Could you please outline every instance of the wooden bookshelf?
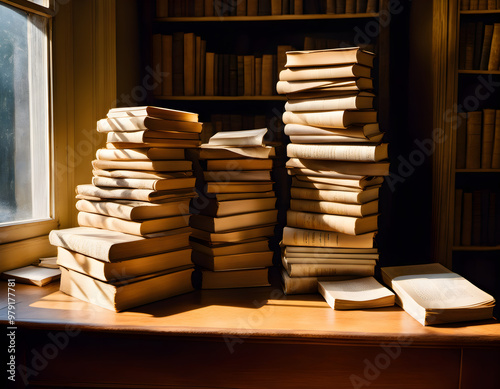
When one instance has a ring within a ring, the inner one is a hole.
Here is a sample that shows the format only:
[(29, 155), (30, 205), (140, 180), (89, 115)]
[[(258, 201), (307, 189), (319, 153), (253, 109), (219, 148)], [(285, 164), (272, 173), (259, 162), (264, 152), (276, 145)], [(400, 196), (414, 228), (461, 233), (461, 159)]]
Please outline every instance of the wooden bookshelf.
[(458, 70), (458, 74), (473, 74), (482, 75), (480, 74), (487, 75), (491, 74), (493, 75), (500, 74), (500, 70), (495, 71), (483, 70)]
[(229, 16), (179, 17), (154, 18), (154, 21), (159, 22), (185, 23), (212, 22), (251, 22), (256, 21), (260, 22), (293, 21), (320, 20), (354, 19), (375, 18), (379, 18), (379, 13), (352, 13), (350, 14), (316, 14), (294, 15), (275, 15), (253, 16)]
[(492, 10), (461, 10), (460, 13), (462, 15), (483, 15), (496, 14), (500, 14), (500, 9), (496, 9)]
[(500, 173), (500, 169), (455, 169), (455, 172), (458, 173)]
[(471, 251), (469, 252), (476, 251), (500, 251), (500, 245), (495, 245), (497, 246), (453, 246), (452, 249), (454, 251)]

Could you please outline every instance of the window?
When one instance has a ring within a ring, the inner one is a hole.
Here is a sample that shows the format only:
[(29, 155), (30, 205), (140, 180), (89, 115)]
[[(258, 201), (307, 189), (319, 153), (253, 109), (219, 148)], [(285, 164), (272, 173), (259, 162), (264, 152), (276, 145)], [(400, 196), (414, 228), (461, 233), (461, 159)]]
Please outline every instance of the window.
[[(10, 226), (24, 224), (28, 226), (50, 219), (52, 215), (51, 198), (51, 180), (50, 167), (51, 163), (50, 140), (50, 59), (49, 55), (50, 39), (50, 10), (44, 7), (46, 0), (35, 0), (32, 5), (24, 1), (19, 4), (11, 0), (7, 2), (0, 1), (0, 231), (0, 243), (15, 239), (10, 235), (2, 233)], [(20, 237), (40, 236), (40, 228), (36, 228), (36, 233), (25, 232)]]

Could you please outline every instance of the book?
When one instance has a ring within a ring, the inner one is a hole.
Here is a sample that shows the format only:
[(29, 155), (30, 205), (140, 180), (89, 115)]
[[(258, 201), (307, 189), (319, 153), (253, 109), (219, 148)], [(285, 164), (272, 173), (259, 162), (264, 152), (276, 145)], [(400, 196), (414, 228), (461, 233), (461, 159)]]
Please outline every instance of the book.
[(337, 111), (326, 111), (316, 112), (294, 113), (289, 111), (283, 112), (283, 123), (287, 124), (291, 123), (308, 125), (321, 127), (340, 128), (346, 128), (351, 125), (363, 123), (373, 123), (377, 121), (377, 112), (372, 110), (367, 110), (363, 111), (359, 110), (341, 110)]
[[(198, 122), (169, 119), (164, 119), (147, 116), (114, 116), (110, 118), (97, 120), (97, 131), (102, 133), (115, 132), (131, 132), (143, 130), (162, 131), (173, 131), (191, 133), (200, 133), (202, 129), (202, 123)], [(184, 136), (188, 136), (186, 133)]]
[(358, 278), (360, 276), (341, 275), (343, 276), (319, 276), (297, 277), (290, 277), (286, 271), (287, 270), (282, 269), (281, 273), (281, 280), (284, 293), (288, 295), (295, 294), (307, 294), (318, 293), (318, 281), (337, 281), (350, 280)]
[(194, 197), (195, 193), (194, 190), (179, 189), (177, 190), (159, 191), (144, 189), (108, 188), (102, 188), (89, 184), (77, 185), (76, 191), (78, 199), (95, 200), (109, 199), (122, 200), (136, 200), (154, 203), (163, 202), (168, 200)]
[(194, 212), (198, 211), (200, 213), (207, 216), (220, 217), (252, 212), (274, 209), (276, 204), (276, 197), (268, 197), (266, 198), (252, 198), (237, 200), (222, 201), (215, 199), (207, 199), (204, 203), (202, 207), (195, 207)]
[(354, 280), (342, 281), (322, 281), (318, 282), (318, 291), (324, 297), (326, 302), (335, 310), (377, 308), (391, 306), (395, 305), (395, 294), (387, 288), (379, 283), (374, 277), (363, 277)]
[(29, 265), (23, 267), (5, 271), (1, 273), (1, 278), (6, 280), (9, 279), (14, 279), (18, 283), (29, 284), (38, 286), (42, 287), (60, 278), (61, 272), (59, 269), (55, 269), (43, 267)]
[(123, 148), (130, 148), (139, 147), (135, 144), (150, 144), (146, 147), (160, 146), (158, 147), (181, 148), (193, 148), (197, 147), (202, 143), (196, 139), (175, 139), (174, 135), (173, 133), (169, 133), (157, 131), (137, 131), (135, 132), (124, 132), (120, 133), (116, 132), (111, 132), (107, 134), (106, 140), (110, 143), (124, 143)]
[(207, 171), (234, 171), (257, 170), (271, 170), (273, 163), (271, 159), (247, 159), (207, 160)]
[(279, 75), (279, 81), (292, 81), (315, 80), (323, 80), (341, 78), (357, 78), (359, 77), (370, 78), (371, 72), (371, 67), (363, 66), (356, 64), (348, 64), (346, 65), (313, 67), (304, 67), (288, 68), (281, 71)]
[(362, 204), (350, 204), (327, 201), (316, 201), (301, 199), (294, 199), (292, 198), (290, 202), (290, 209), (294, 211), (341, 215), (342, 216), (348, 216), (361, 217), (378, 213), (378, 201), (376, 200)]
[(121, 178), (148, 179), (173, 179), (184, 178), (193, 176), (193, 172), (191, 171), (160, 172), (151, 171), (131, 170), (114, 170), (92, 169), (92, 175), (96, 177)]
[(463, 189), (455, 189), (454, 212), (454, 232), (453, 245), (458, 247), (461, 243), (461, 237), (462, 215), (462, 209)]
[(128, 279), (159, 272), (175, 268), (192, 266), (191, 256), (192, 248), (186, 247), (172, 251), (163, 252), (153, 255), (145, 256), (112, 263), (102, 261), (80, 253), (60, 247), (58, 247), (57, 262), (60, 266), (89, 276), (105, 282)]
[(317, 214), (305, 212), (301, 212), (289, 210), (287, 213), (287, 226), (305, 229), (307, 229), (338, 232), (349, 235), (358, 235), (377, 230), (377, 221), (378, 215), (372, 215), (358, 218), (356, 217), (335, 215)]
[(107, 116), (109, 118), (138, 117), (147, 116), (153, 118), (191, 122), (198, 122), (198, 114), (186, 111), (174, 110), (174, 109), (152, 106), (138, 106), (134, 107), (112, 108), (108, 111)]
[(493, 297), (478, 288), (461, 276), (449, 270), (440, 264), (436, 263), (429, 264), (389, 267), (383, 267), (381, 271), (383, 282), (396, 292), (396, 303), (415, 319), (423, 325), (428, 325), (475, 320), (488, 319), (492, 318), (495, 301)]
[(214, 271), (260, 268), (269, 267), (273, 265), (273, 252), (269, 250), (261, 252), (244, 252), (236, 254), (220, 255), (211, 255), (199, 252), (195, 249), (192, 259), (195, 264), (204, 268)]
[(308, 229), (296, 228), (286, 226), (283, 230), (283, 244), (287, 246), (329, 247), (369, 248), (374, 248), (374, 242), (375, 232), (373, 232), (357, 235), (350, 235), (336, 232), (326, 231), (321, 231)]
[(183, 49), (184, 56), (184, 95), (189, 96), (195, 95), (195, 78), (196, 44), (196, 37), (194, 33), (184, 33), (184, 51)]
[(267, 128), (263, 128), (259, 129), (255, 129), (238, 131), (222, 131), (215, 134), (210, 138), (208, 143), (208, 147), (213, 146), (233, 146), (237, 147), (256, 146), (262, 146), (264, 137), (267, 132)]
[(261, 269), (229, 270), (225, 271), (195, 270), (193, 277), (195, 286), (202, 289), (220, 289), (231, 288), (252, 287), (269, 286), (270, 284), (268, 280), (268, 268), (263, 268)]
[(216, 242), (236, 242), (261, 237), (269, 237), (274, 236), (275, 224), (265, 224), (267, 225), (262, 225), (234, 230), (230, 230), (221, 232), (210, 232), (195, 228), (192, 228), (192, 235), (193, 237), (207, 241)]
[(273, 189), (273, 182), (252, 181), (254, 182), (208, 182), (205, 188), (205, 192), (210, 194), (217, 193), (242, 193), (263, 192), (267, 192)]
[(303, 144), (341, 144), (364, 143), (378, 143), (383, 140), (384, 134), (380, 133), (364, 138), (358, 138), (345, 136), (333, 135), (329, 136), (323, 135), (316, 136), (306, 135), (291, 135), (289, 138), (292, 143)]
[(335, 110), (366, 109), (373, 109), (373, 102), (375, 95), (367, 92), (361, 92), (356, 94), (339, 97), (332, 97), (317, 99), (300, 99), (288, 100), (285, 106), (285, 110), (292, 112), (328, 111)]
[(69, 269), (61, 268), (61, 283), (60, 290), (64, 293), (79, 299), (116, 312), (121, 311), (156, 301), (177, 295), (189, 292), (193, 290), (191, 281), (192, 269), (184, 269), (177, 271), (169, 271), (127, 280), (127, 282), (118, 281), (112, 282), (104, 282), (74, 271)]
[[(158, 70), (162, 69), (162, 38), (161, 34), (153, 34), (152, 39), (152, 63), (153, 69), (158, 69)], [(153, 91), (153, 95), (157, 96), (161, 95), (162, 90), (162, 86), (160, 82), (157, 82), (154, 86)]]
[(320, 171), (305, 169), (297, 169), (288, 169), (288, 173), (293, 176), (293, 182), (292, 183), (295, 187), (297, 182), (314, 183), (323, 184), (345, 188), (345, 190), (356, 190), (363, 189), (374, 186), (380, 186), (383, 181), (383, 177), (365, 176), (367, 177), (352, 175), (345, 175), (327, 171)]
[(197, 150), (199, 159), (225, 159), (248, 158), (267, 159), (274, 155), (274, 147), (241, 147), (221, 148), (217, 146), (206, 146), (208, 147), (203, 147)]
[(92, 160), (92, 166), (94, 169), (111, 170), (143, 170), (155, 172), (180, 171), (187, 171), (192, 170), (192, 162), (185, 160), (154, 160), (150, 161), (132, 160), (120, 160), (116, 161), (100, 160)]
[(61, 230), (52, 230), (49, 235), (49, 241), (53, 246), (62, 247), (105, 262), (116, 262), (143, 256), (152, 255), (171, 250), (180, 249), (184, 247), (189, 247), (189, 238), (190, 230), (187, 228), (165, 232), (149, 238), (142, 237), (109, 230), (85, 227), (75, 227)]
[(481, 51), (480, 65), (479, 68), (481, 70), (488, 70), (489, 58), (490, 56), (491, 46), (493, 35), (493, 25), (485, 25), (484, 28), (484, 34), (482, 46)]
[(493, 29), (492, 39), (491, 43), (490, 54), (488, 64), (488, 70), (490, 71), (499, 70), (500, 62), (500, 23), (495, 23)]
[(129, 149), (114, 149), (102, 148), (97, 150), (96, 154), (96, 158), (100, 160), (143, 160), (147, 161), (156, 160), (180, 160), (185, 158), (184, 154), (184, 150), (180, 149), (156, 148)]
[(162, 90), (161, 94), (165, 96), (170, 96), (173, 94), (172, 63), (172, 59), (173, 57), (172, 52), (172, 48), (173, 40), (171, 35), (161, 35), (161, 54), (162, 58), (161, 61), (162, 65), (161, 70), (163, 74), (162, 81)]
[(490, 169), (492, 166), (493, 148), (495, 128), (495, 109), (483, 109), (482, 137), (481, 158), (481, 169)]
[[(348, 186), (332, 184), (330, 178), (326, 178), (310, 176), (302, 176), (296, 175), (292, 177), (292, 187), (302, 188), (324, 190), (335, 191), (356, 192), (358, 193), (362, 190), (369, 188), (380, 187), (380, 185), (383, 181), (383, 177), (371, 177), (373, 181), (373, 185), (364, 185), (363, 188), (356, 184), (358, 187), (352, 186)], [(368, 184), (368, 177), (365, 181)]]
[(297, 263), (290, 263), (282, 256), (282, 263), (284, 268), (291, 277), (326, 276), (342, 275), (363, 276), (373, 276), (375, 264), (313, 264), (309, 263), (305, 264)]
[(291, 168), (306, 169), (320, 171), (327, 171), (341, 175), (379, 176), (385, 176), (389, 175), (389, 162), (370, 163), (329, 160), (325, 160), (290, 158), (286, 163), (286, 168)]
[(146, 220), (135, 221), (125, 220), (114, 217), (95, 214), (80, 211), (77, 216), (78, 224), (83, 227), (88, 227), (99, 228), (108, 230), (121, 232), (129, 234), (143, 236), (169, 230), (174, 230), (189, 226), (189, 214), (171, 216), (163, 218), (158, 218)]
[(203, 174), (204, 180), (208, 182), (222, 182), (226, 181), (230, 182), (235, 181), (271, 181), (271, 172), (263, 170), (249, 171), (251, 170), (244, 171), (240, 171), (229, 170), (225, 171), (204, 171)]
[(388, 158), (388, 144), (372, 145), (311, 145), (289, 144), (287, 146), (287, 155), (291, 158), (317, 159), (324, 160), (348, 161), (369, 162), (378, 162)]
[(463, 112), (459, 112), (457, 115), (457, 122), (456, 157), (456, 169), (464, 169), (466, 166), (466, 150), (467, 144), (466, 146), (467, 132), (467, 113)]
[(287, 61), (285, 66), (288, 68), (295, 67), (318, 66), (322, 66), (346, 64), (353, 64), (355, 63), (370, 67), (373, 67), (374, 54), (370, 52), (363, 50), (358, 47), (352, 47), (348, 48), (343, 48), (308, 51), (291, 51), (287, 53)]
[(467, 122), (466, 157), (466, 169), (476, 169), (480, 168), (481, 164), (481, 143), (482, 121), (482, 114), (480, 111), (468, 112)]
[(492, 168), (496, 169), (500, 169), (500, 110), (496, 110), (495, 113), (495, 124), (494, 135), (492, 155)]
[(363, 258), (363, 254), (352, 255), (344, 254), (318, 254), (314, 255), (310, 253), (295, 253), (291, 254), (282, 255), (288, 264), (310, 264), (314, 265), (318, 264), (325, 265), (344, 265), (348, 264), (357, 265), (370, 265), (375, 266), (377, 262), (376, 259), (368, 258), (364, 258), (372, 255), (366, 255)]
[(115, 217), (122, 219), (134, 221), (166, 217), (176, 215), (185, 214), (189, 213), (189, 206), (190, 198), (178, 199), (165, 203), (155, 204), (147, 202), (137, 201), (118, 200), (112, 201), (102, 201), (78, 200), (76, 204), (76, 209), (83, 212), (92, 213)]
[(352, 138), (357, 138), (366, 139), (374, 135), (380, 134), (378, 123), (357, 124), (346, 128), (329, 128), (305, 125), (301, 124), (291, 123), (285, 125), (284, 130), (285, 134), (291, 136), (297, 135), (318, 136), (344, 136)]
[(196, 238), (192, 237), (190, 241), (191, 246), (196, 252), (211, 256), (218, 256), (249, 253), (264, 252), (269, 250), (269, 245), (268, 240), (263, 237), (252, 239), (248, 241), (235, 243), (215, 243), (208, 241), (200, 240)]
[[(332, 93), (333, 92), (350, 92), (364, 90), (369, 90), (373, 89), (373, 83), (372, 79), (366, 78), (343, 78), (345, 79), (321, 80), (286, 81), (278, 81), (276, 85), (276, 90), (278, 94), (287, 94), (287, 97), (291, 97), (296, 99), (303, 98), (314, 98), (316, 94), (324, 95), (324, 92)], [(292, 95), (297, 94), (295, 97)]]
[(345, 255), (370, 255), (372, 259), (379, 259), (378, 250), (375, 248), (348, 248), (326, 247), (297, 246), (283, 246), (283, 252), (289, 256), (295, 254), (324, 255), (322, 254), (336, 255), (340, 254)]
[(96, 186), (126, 188), (149, 189), (158, 191), (193, 188), (195, 184), (195, 177), (174, 178), (162, 179), (163, 178), (155, 179), (147, 179), (125, 178), (119, 178), (101, 177), (97, 176), (92, 178), (92, 184)]
[(235, 215), (216, 218), (204, 215), (192, 215), (191, 218), (190, 225), (195, 228), (210, 232), (220, 232), (249, 227), (254, 227), (266, 224), (275, 223), (277, 216), (277, 209), (269, 210)]

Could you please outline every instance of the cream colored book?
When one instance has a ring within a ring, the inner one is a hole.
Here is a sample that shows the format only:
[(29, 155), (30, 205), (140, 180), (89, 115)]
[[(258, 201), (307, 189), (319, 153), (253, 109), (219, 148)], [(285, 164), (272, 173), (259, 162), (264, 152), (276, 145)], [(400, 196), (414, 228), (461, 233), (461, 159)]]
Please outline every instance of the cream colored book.
[(194, 197), (195, 193), (193, 189), (183, 189), (163, 191), (158, 191), (146, 189), (107, 188), (102, 188), (89, 184), (85, 184), (83, 185), (78, 185), (76, 189), (77, 197), (79, 199), (96, 200), (108, 199), (127, 200), (135, 200), (156, 203), (179, 198)]
[(295, 123), (290, 123), (285, 125), (284, 130), (285, 134), (291, 136), (341, 136), (354, 138), (367, 139), (377, 134), (381, 133), (378, 123), (357, 124), (349, 126), (346, 128), (332, 128), (315, 126)]
[(29, 265), (23, 267), (5, 271), (1, 275), (1, 279), (13, 279), (19, 283), (34, 285), (42, 287), (60, 278), (61, 272), (58, 268), (56, 269)]
[(293, 143), (304, 144), (345, 144), (368, 143), (378, 143), (384, 138), (384, 133), (379, 133), (363, 138), (359, 138), (346, 136), (334, 135), (316, 135), (318, 136), (310, 135), (291, 135), (289, 140)]
[(261, 129), (256, 129), (236, 131), (221, 131), (215, 134), (210, 138), (208, 142), (208, 146), (224, 146), (239, 147), (258, 146), (262, 146), (264, 137), (267, 132), (267, 128), (263, 128)]
[(269, 250), (260, 252), (245, 252), (236, 254), (222, 255), (209, 255), (195, 251), (193, 253), (193, 262), (197, 265), (213, 271), (218, 271), (259, 268), (268, 267), (273, 266), (273, 252)]
[(148, 179), (126, 178), (121, 178), (101, 177), (97, 176), (92, 178), (92, 184), (99, 187), (107, 187), (137, 189), (148, 189), (158, 191), (193, 188), (196, 180), (195, 177), (174, 178), (164, 179)]
[(182, 171), (168, 172), (164, 173), (152, 171), (128, 170), (113, 170), (93, 169), (92, 174), (96, 177), (122, 178), (141, 179), (169, 179), (190, 177), (194, 176), (192, 171)]
[(287, 146), (287, 153), (288, 157), (293, 158), (316, 159), (327, 160), (367, 162), (378, 162), (388, 158), (388, 144), (372, 145), (311, 145), (289, 144)]
[(374, 248), (374, 242), (375, 232), (373, 232), (357, 235), (349, 235), (336, 232), (322, 231), (286, 226), (283, 230), (283, 244), (287, 246), (329, 247), (336, 248)]
[(349, 64), (345, 65), (330, 66), (314, 67), (302, 67), (288, 68), (280, 72), (279, 79), (281, 81), (290, 81), (313, 80), (321, 80), (339, 78), (361, 77), (370, 78), (371, 74), (371, 68), (369, 67), (356, 64)]
[(275, 224), (268, 224), (258, 226), (220, 232), (210, 232), (195, 228), (192, 228), (192, 236), (204, 240), (214, 242), (223, 242), (227, 243), (231, 242), (235, 243), (240, 241), (262, 237), (270, 237), (274, 236)]
[(329, 190), (322, 190), (306, 188), (291, 187), (291, 195), (292, 199), (300, 199), (335, 202), (349, 204), (364, 204), (378, 199), (379, 191), (378, 187), (365, 189), (358, 192), (353, 192)]
[(131, 160), (133, 161), (125, 160), (116, 161), (96, 160), (92, 160), (92, 166), (94, 169), (113, 170), (142, 170), (159, 172), (176, 171), (187, 171), (192, 169), (192, 162), (184, 160), (176, 160), (168, 161), (164, 160), (158, 161), (141, 161)]
[(295, 99), (287, 101), (285, 105), (285, 110), (293, 112), (302, 112), (321, 111), (338, 110), (361, 109), (373, 109), (373, 102), (375, 95), (368, 92), (360, 92), (351, 95), (312, 99)]
[(289, 210), (287, 213), (287, 225), (291, 227), (327, 231), (334, 231), (349, 235), (358, 235), (377, 230), (377, 223), (378, 215), (373, 215), (362, 217), (356, 217), (335, 215), (319, 214), (304, 212), (300, 212)]
[[(310, 183), (316, 183), (329, 185), (333, 186), (337, 186), (341, 188), (351, 188), (356, 191), (370, 187), (376, 186), (380, 186), (383, 182), (383, 177), (374, 177), (370, 176), (366, 177), (356, 177), (344, 176), (330, 177), (325, 173), (326, 177), (314, 174), (314, 175), (308, 174), (310, 175), (297, 174), (301, 172), (294, 170), (293, 173), (297, 173), (292, 176), (297, 180), (292, 182), (295, 183), (296, 181)], [(310, 172), (304, 171), (305, 174)]]
[(288, 68), (297, 67), (326, 66), (345, 64), (353, 64), (355, 63), (371, 67), (373, 66), (374, 54), (368, 51), (363, 50), (358, 47), (349, 47), (347, 48), (341, 48), (317, 50), (291, 51), (287, 52), (287, 61), (285, 66)]
[[(332, 184), (331, 181), (327, 176), (326, 178), (311, 176), (292, 176), (292, 187), (312, 189), (334, 191), (356, 192), (357, 193), (368, 188), (379, 188), (381, 183), (383, 182), (383, 177), (372, 177), (372, 179), (377, 179), (374, 183), (364, 187), (364, 188), (344, 186), (340, 185)], [(380, 179), (381, 181), (377, 183)]]
[(369, 90), (373, 89), (373, 79), (360, 77), (361, 78), (345, 78), (341, 79), (319, 80), (289, 81), (277, 81), (276, 88), (278, 94), (287, 94), (287, 97), (293, 97), (293, 94), (299, 93), (302, 98), (304, 93), (309, 92), (325, 91), (326, 92), (341, 92), (348, 91), (353, 92), (363, 90)]
[(371, 264), (355, 264), (351, 263), (347, 264), (331, 264), (313, 263), (315, 264), (307, 263), (289, 263), (284, 256), (282, 258), (282, 262), (283, 266), (291, 277), (326, 276), (344, 275), (357, 276), (373, 276), (374, 273), (375, 263)]
[(381, 269), (383, 281), (396, 293), (396, 302), (409, 314), (423, 325), (431, 325), (445, 323), (489, 319), (493, 317), (493, 309), (495, 305), (495, 299), (490, 295), (486, 293), (461, 276), (449, 270), (439, 263), (418, 265), (386, 267)]
[(343, 281), (322, 281), (318, 282), (318, 291), (325, 299), (328, 304), (335, 310), (358, 309), (375, 308), (393, 306), (395, 302), (395, 294), (382, 285), (374, 277), (364, 277), (353, 280)]
[(149, 116), (155, 118), (172, 120), (194, 122), (198, 122), (198, 114), (190, 112), (171, 109), (167, 108), (152, 106), (138, 106), (136, 107), (131, 107), (113, 108), (108, 111), (107, 116), (109, 118), (138, 117)]
[(202, 215), (192, 215), (190, 225), (195, 228), (210, 232), (217, 232), (228, 231), (242, 228), (255, 227), (276, 222), (277, 218), (277, 209), (269, 210), (257, 212), (247, 213), (223, 217), (213, 217)]
[(121, 143), (119, 142), (127, 143), (127, 147), (128, 149), (130, 144), (139, 144), (146, 143), (150, 144), (161, 143), (166, 147), (177, 148), (195, 148), (202, 144), (199, 139), (186, 139), (180, 138), (175, 134), (171, 132), (151, 131), (136, 131), (134, 132), (111, 132), (107, 133), (106, 141), (109, 143)]
[(377, 122), (377, 111), (371, 110), (339, 110), (337, 111), (302, 112), (298, 113), (287, 111), (283, 113), (283, 123), (288, 124), (300, 124), (320, 127), (335, 128), (347, 128), (352, 125), (367, 123), (373, 123)]
[(381, 162), (375, 163), (371, 162), (367, 163), (361, 162), (339, 161), (333, 160), (325, 160), (290, 158), (286, 163), (286, 168), (306, 169), (318, 171), (329, 171), (333, 173), (348, 175), (371, 176), (385, 176), (389, 175), (389, 169), (390, 165), (389, 162)]
[(114, 132), (130, 132), (143, 130), (166, 131), (175, 131), (193, 133), (200, 133), (202, 129), (202, 123), (198, 122), (193, 122), (155, 118), (147, 116), (123, 116), (121, 117), (117, 117), (102, 119), (97, 122), (97, 131), (105, 133)]
[(376, 200), (362, 204), (351, 204), (326, 201), (315, 201), (300, 199), (291, 199), (290, 204), (290, 209), (294, 211), (308, 212), (330, 214), (345, 216), (361, 217), (378, 213), (378, 201)]
[(174, 149), (162, 148), (152, 148), (130, 149), (114, 149), (102, 148), (97, 150), (96, 154), (96, 158), (100, 160), (143, 160), (147, 161), (152, 160), (181, 160), (185, 158), (184, 154), (184, 150), (178, 148)]

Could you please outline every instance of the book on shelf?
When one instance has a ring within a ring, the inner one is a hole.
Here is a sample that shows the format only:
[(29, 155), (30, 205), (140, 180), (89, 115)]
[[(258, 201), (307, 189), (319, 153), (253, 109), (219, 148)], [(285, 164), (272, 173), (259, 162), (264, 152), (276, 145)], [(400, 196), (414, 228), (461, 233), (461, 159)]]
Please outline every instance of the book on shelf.
[(268, 278), (268, 268), (263, 268), (259, 269), (246, 269), (218, 271), (204, 270), (199, 269), (194, 272), (193, 278), (195, 287), (202, 289), (221, 289), (230, 288), (253, 287), (269, 286), (270, 284)]
[(431, 325), (456, 322), (489, 319), (493, 317), (493, 310), (495, 303), (494, 298), (480, 289), (458, 274), (454, 273), (438, 263), (390, 267), (382, 267), (381, 272), (384, 283), (396, 292), (396, 301), (406, 312), (423, 325)]
[(481, 158), (481, 169), (489, 169), (492, 167), (493, 147), (495, 127), (495, 109), (484, 109), (483, 112), (482, 135)]
[(190, 198), (180, 199), (176, 198), (169, 202), (154, 204), (149, 202), (120, 200), (108, 201), (94, 201), (81, 199), (76, 202), (76, 209), (79, 211), (115, 217), (122, 219), (134, 221), (167, 217), (172, 215), (187, 214), (189, 209)]
[(5, 280), (13, 279), (18, 283), (34, 285), (42, 287), (50, 283), (59, 279), (61, 275), (61, 271), (57, 269), (29, 265), (24, 267), (7, 270), (1, 273), (1, 278)]
[(93, 278), (106, 282), (125, 279), (129, 279), (145, 275), (164, 271), (170, 269), (192, 266), (191, 255), (192, 249), (189, 247), (185, 247), (171, 251), (167, 251), (152, 255), (142, 256), (139, 257), (111, 263), (96, 259), (91, 257), (62, 247), (58, 247), (57, 261), (58, 265), (71, 270), (88, 275)]
[(193, 290), (191, 279), (192, 269), (183, 267), (179, 268), (137, 277), (132, 279), (106, 282), (101, 281), (84, 274), (68, 269), (61, 267), (61, 281), (60, 290), (66, 294), (116, 312), (128, 309), (177, 295), (189, 292)]
[(353, 280), (345, 281), (318, 281), (318, 291), (324, 297), (326, 302), (335, 310), (376, 308), (392, 306), (395, 304), (395, 294), (387, 288), (379, 283), (374, 277), (364, 277)]
[(167, 251), (179, 249), (189, 246), (189, 242), (190, 228), (185, 228), (164, 232), (148, 237), (138, 236), (109, 230), (86, 227), (74, 227), (61, 230), (52, 230), (49, 235), (49, 240), (52, 245), (74, 251), (105, 262), (117, 262), (137, 257), (156, 254)]
[(473, 21), (463, 22), (460, 28), (459, 41), (459, 69), (472, 70), (480, 70), (495, 71), (499, 70), (500, 60), (500, 23), (489, 24), (485, 24), (481, 21), (474, 22)]

